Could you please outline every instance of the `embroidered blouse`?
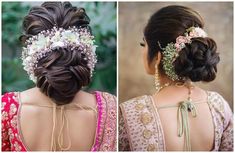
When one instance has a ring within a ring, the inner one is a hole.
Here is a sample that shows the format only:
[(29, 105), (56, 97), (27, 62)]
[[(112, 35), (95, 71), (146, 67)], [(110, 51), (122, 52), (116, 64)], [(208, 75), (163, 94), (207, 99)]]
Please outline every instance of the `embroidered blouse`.
[[(155, 106), (151, 96), (144, 95), (140, 97), (134, 98), (128, 101), (124, 102), (120, 104), (119, 127), (119, 150), (122, 151), (166, 151), (166, 149), (163, 130), (158, 112)], [(231, 110), (229, 106), (222, 96), (215, 92), (208, 92), (207, 102), (211, 112), (214, 126), (214, 145), (211, 151), (233, 151), (233, 115)]]
[[(90, 151), (116, 151), (116, 121), (117, 117), (116, 108), (116, 97), (110, 94), (104, 92), (100, 92), (96, 91), (95, 93), (97, 104), (97, 122), (96, 135), (94, 143)], [(27, 147), (23, 140), (20, 129), (19, 122), (19, 112), (21, 105), (19, 98), (19, 93), (15, 92), (10, 92), (2, 95), (2, 151), (19, 151), (23, 152), (28, 151)]]

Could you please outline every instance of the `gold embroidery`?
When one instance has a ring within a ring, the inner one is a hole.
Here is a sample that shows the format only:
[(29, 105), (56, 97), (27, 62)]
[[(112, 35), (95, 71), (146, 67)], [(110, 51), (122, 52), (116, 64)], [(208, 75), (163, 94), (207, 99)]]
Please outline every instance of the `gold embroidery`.
[(8, 133), (10, 141), (12, 141), (14, 137), (14, 136), (13, 132), (11, 128), (9, 128)]
[(220, 106), (219, 110), (223, 113), (224, 113), (224, 108), (222, 103), (220, 103), (219, 108)]
[(106, 143), (102, 146), (104, 151), (109, 151), (110, 149), (109, 145)]
[(17, 151), (21, 151), (22, 147), (19, 145), (17, 141), (14, 143), (15, 150)]
[(151, 122), (153, 118), (149, 113), (145, 113), (141, 114), (141, 122), (145, 125), (149, 124)]
[(135, 105), (136, 110), (143, 110), (144, 106), (143, 104), (139, 103)]
[(5, 108), (6, 102), (2, 102), (1, 110), (2, 109), (3, 110)]
[(151, 138), (152, 134), (152, 132), (150, 130), (146, 129), (143, 131), (143, 137), (147, 139)]
[(8, 115), (6, 111), (3, 111), (2, 114), (2, 121), (8, 120)]
[(16, 113), (17, 109), (15, 104), (11, 104), (10, 107), (10, 111), (9, 112), (10, 116), (14, 115)]
[(155, 144), (149, 144), (147, 148), (147, 151), (156, 151), (156, 147)]
[(16, 129), (17, 123), (17, 116), (15, 115), (11, 121), (11, 126), (15, 129)]

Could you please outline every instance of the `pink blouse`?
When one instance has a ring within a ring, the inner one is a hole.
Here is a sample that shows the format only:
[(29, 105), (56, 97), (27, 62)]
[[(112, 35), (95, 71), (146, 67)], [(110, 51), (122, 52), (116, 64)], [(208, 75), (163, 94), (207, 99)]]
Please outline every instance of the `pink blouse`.
[[(96, 133), (95, 142), (90, 151), (116, 151), (116, 120), (117, 116), (116, 109), (116, 97), (110, 94), (104, 92), (100, 92), (96, 91), (95, 94), (97, 102), (98, 109), (98, 113)], [(23, 143), (18, 122), (19, 118), (19, 110), (21, 105), (18, 98), (18, 94), (14, 92), (10, 92), (2, 95), (2, 151), (19, 151), (23, 152), (27, 151), (27, 146)]]

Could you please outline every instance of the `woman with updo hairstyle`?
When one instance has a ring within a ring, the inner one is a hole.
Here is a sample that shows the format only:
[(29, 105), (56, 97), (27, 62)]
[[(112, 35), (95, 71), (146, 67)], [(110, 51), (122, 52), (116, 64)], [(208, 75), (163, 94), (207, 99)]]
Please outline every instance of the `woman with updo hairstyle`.
[(204, 23), (202, 18), (199, 13), (190, 8), (182, 6), (171, 5), (162, 8), (152, 15), (144, 29), (143, 42), (139, 43), (143, 48), (143, 56), (145, 68), (148, 74), (154, 75), (156, 91), (155, 95), (146, 95), (131, 99), (120, 104), (119, 123), (119, 150), (126, 151), (233, 151), (233, 114), (228, 104), (220, 94), (212, 91), (207, 91), (195, 85), (194, 82), (211, 82), (216, 78), (217, 68), (220, 59), (216, 43), (204, 30)]
[(97, 91), (90, 93), (83, 91), (82, 88), (89, 85), (92, 80), (92, 75), (97, 61), (95, 51), (96, 47), (92, 33), (91, 27), (89, 26), (90, 20), (84, 8), (78, 8), (73, 6), (68, 2), (45, 2), (40, 6), (32, 7), (23, 20), (23, 26), (24, 34), (19, 38), (23, 44), (22, 56), (23, 66), (30, 78), (37, 86), (22, 92), (11, 92), (7, 93), (2, 96), (2, 151), (116, 151), (116, 97), (108, 93)]

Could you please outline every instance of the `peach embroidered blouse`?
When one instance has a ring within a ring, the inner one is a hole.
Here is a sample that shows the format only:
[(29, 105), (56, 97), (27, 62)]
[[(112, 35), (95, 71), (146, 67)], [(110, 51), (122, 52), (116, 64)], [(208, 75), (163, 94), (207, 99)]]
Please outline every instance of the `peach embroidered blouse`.
[[(163, 129), (161, 123), (159, 115), (155, 107), (151, 96), (144, 96), (135, 98), (128, 101), (120, 104), (119, 131), (119, 150), (122, 151), (166, 151)], [(233, 151), (233, 115), (231, 110), (229, 106), (222, 96), (215, 92), (208, 92), (208, 98), (207, 102), (211, 112), (214, 125), (214, 145), (211, 151)]]
[[(98, 114), (97, 121), (96, 135), (96, 139), (91, 151), (116, 151), (116, 120), (117, 116), (116, 109), (116, 99), (113, 95), (106, 93), (97, 91), (95, 94), (97, 102), (98, 110), (97, 109)], [(19, 112), (21, 105), (18, 98), (18, 93), (14, 92), (10, 92), (2, 95), (2, 151), (22, 151), (20, 152), (28, 151), (26, 145), (22, 140), (23, 140), (18, 122), (19, 116)]]

